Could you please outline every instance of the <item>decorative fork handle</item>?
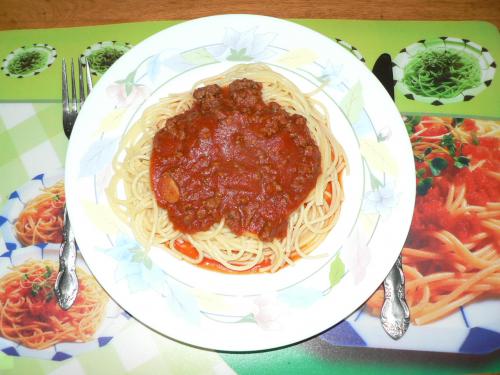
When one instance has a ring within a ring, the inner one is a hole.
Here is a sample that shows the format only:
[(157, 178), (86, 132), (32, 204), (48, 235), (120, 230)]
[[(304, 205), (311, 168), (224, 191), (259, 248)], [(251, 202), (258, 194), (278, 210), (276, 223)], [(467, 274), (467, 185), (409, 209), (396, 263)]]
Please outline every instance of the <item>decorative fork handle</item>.
[(410, 314), (408, 306), (405, 299), (405, 282), (402, 267), (402, 259), (400, 255), (389, 273), (383, 283), (385, 293), (384, 302), (381, 311), (381, 318), (382, 326), (389, 336), (396, 340), (400, 338), (404, 335), (408, 328), (410, 320)]
[(58, 302), (62, 309), (66, 310), (70, 308), (74, 302), (76, 298), (78, 290), (78, 281), (76, 273), (76, 241), (71, 229), (70, 221), (68, 215), (66, 207), (65, 206), (64, 216), (63, 239), (60, 251), (59, 260), (59, 272), (55, 284), (55, 291)]

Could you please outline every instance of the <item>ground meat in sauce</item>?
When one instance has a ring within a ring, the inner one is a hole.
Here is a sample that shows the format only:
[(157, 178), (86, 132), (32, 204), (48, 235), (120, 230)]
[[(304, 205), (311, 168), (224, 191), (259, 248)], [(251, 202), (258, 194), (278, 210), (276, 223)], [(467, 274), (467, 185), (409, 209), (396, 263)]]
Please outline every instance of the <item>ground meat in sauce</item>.
[(176, 229), (185, 233), (194, 233), (207, 230), (224, 218), (227, 226), (237, 235), (252, 233), (264, 241), (282, 238), (286, 235), (289, 215), (303, 202), (314, 187), (321, 170), (321, 159), (319, 149), (310, 134), (304, 117), (287, 113), (280, 105), (274, 102), (267, 104), (262, 101), (262, 84), (251, 80), (241, 78), (224, 87), (212, 85), (196, 89), (193, 94), (195, 101), (190, 109), (167, 120), (164, 127), (154, 137), (150, 168), (152, 189), (159, 205), (167, 210), (170, 220)]

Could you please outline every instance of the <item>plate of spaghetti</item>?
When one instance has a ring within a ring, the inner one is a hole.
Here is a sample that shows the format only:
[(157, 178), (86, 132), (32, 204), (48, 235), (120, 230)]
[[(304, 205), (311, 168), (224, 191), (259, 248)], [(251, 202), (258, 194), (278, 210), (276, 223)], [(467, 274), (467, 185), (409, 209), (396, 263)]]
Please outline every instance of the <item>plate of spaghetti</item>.
[(213, 16), (184, 23), (158, 33), (127, 52), (102, 77), (79, 116), (68, 150), (66, 180), (67, 205), (79, 245), (94, 275), (114, 299), (139, 320), (159, 332), (189, 344), (213, 349), (243, 351), (277, 347), (305, 339), (334, 325), (363, 303), (382, 281), (402, 248), (410, 223), (415, 192), (412, 154), (406, 131), (395, 106), (365, 65), (336, 43), (302, 26), (273, 18), (248, 15)]
[(129, 318), (123, 312), (108, 296), (93, 277), (79, 254), (77, 262), (77, 273), (80, 284), (79, 294), (72, 308), (67, 311), (62, 310), (57, 303), (53, 290), (58, 268), (58, 248), (50, 246), (30, 246), (12, 251), (9, 257), (1, 257), (0, 262), (0, 347), (4, 353), (15, 356), (26, 356), (61, 361), (83, 352), (95, 349), (108, 343), (116, 331), (122, 329)]
[(60, 244), (62, 240), (63, 217), (65, 201), (64, 182), (64, 170), (58, 170), (38, 175), (10, 194), (9, 199), (2, 212), (0, 230), (6, 243), (7, 249), (12, 250), (16, 248), (39, 244)]

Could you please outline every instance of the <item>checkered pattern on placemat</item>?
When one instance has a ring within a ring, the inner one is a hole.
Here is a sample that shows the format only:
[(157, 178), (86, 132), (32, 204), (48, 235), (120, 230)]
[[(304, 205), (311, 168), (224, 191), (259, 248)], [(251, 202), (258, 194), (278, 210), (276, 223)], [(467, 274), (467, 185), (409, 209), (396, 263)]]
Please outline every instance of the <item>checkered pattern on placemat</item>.
[(0, 204), (4, 203), (10, 193), (32, 177), (50, 170), (62, 167), (64, 163), (67, 144), (67, 140), (62, 130), (61, 103), (0, 103)]
[[(68, 359), (62, 358), (50, 361), (16, 356), (16, 354), (0, 352), (0, 374), (49, 374), (53, 375), (68, 374), (80, 375), (105, 373), (110, 374), (147, 374), (160, 372), (172, 374), (212, 374), (227, 375), (235, 373), (217, 353), (193, 348), (170, 340), (154, 332), (131, 318), (124, 330), (112, 338), (110, 342), (103, 342), (102, 347)], [(0, 206), (4, 205), (11, 193), (35, 176), (55, 170), (64, 166), (67, 141), (62, 129), (61, 112), (61, 103), (0, 103)], [(0, 237), (0, 255), (6, 251), (4, 241)]]

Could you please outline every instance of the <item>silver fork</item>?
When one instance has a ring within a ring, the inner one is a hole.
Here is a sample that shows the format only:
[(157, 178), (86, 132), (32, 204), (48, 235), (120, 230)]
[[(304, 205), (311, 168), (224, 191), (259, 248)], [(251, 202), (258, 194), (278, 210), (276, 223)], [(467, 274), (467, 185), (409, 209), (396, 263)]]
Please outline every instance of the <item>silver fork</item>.
[[(63, 240), (59, 256), (59, 270), (55, 284), (55, 293), (60, 307), (65, 310), (69, 309), (75, 301), (78, 291), (78, 281), (76, 273), (76, 249), (77, 245), (71, 226), (66, 207), (64, 213)], [(73, 59), (71, 59), (71, 101), (68, 92), (68, 82), (65, 58), (62, 62), (62, 90), (63, 112), (63, 130), (69, 139), (79, 111), (86, 97), (92, 89), (92, 83), (89, 66), (87, 60), (84, 65), (82, 61), (78, 60), (79, 82), (79, 97), (77, 97), (77, 93), (75, 81), (75, 72)], [(85, 67), (85, 71), (86, 79), (84, 79), (83, 66)]]

